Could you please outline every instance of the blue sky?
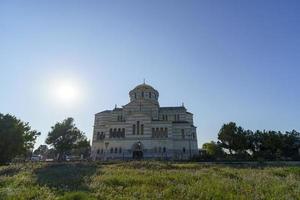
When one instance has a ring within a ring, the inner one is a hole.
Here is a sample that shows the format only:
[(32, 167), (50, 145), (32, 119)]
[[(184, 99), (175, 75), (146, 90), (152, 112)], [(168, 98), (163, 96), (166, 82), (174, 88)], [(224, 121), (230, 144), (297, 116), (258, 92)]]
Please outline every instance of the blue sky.
[[(77, 126), (91, 138), (93, 126), (94, 114), (102, 110), (113, 108), (115, 104), (124, 105), (129, 101), (128, 92), (145, 78), (147, 83), (156, 88), (160, 93), (160, 106), (178, 106), (183, 102), (189, 111), (194, 113), (195, 124), (198, 128), (199, 146), (210, 140), (216, 140), (218, 132), (223, 123), (234, 121), (248, 129), (300, 130), (300, 11), (300, 2), (295, 0), (281, 1), (237, 0), (221, 1), (137, 1), (60, 1), (24, 1), (0, 0), (0, 112), (14, 114), (42, 133), (37, 145), (42, 144), (51, 126), (69, 116), (74, 117)], [(79, 89), (80, 101), (72, 102), (67, 106), (58, 103), (49, 91), (52, 85), (64, 79), (74, 81)]]

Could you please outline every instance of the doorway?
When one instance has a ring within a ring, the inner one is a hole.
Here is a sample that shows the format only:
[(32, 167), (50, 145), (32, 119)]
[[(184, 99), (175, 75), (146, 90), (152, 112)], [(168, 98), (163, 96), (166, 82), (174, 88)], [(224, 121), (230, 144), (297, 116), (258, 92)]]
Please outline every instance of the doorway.
[(143, 146), (141, 142), (140, 141), (138, 142), (134, 144), (133, 143), (132, 149), (133, 154), (132, 152), (132, 158), (135, 160), (141, 160), (143, 157)]
[(133, 159), (136, 160), (141, 160), (143, 157), (143, 152), (141, 151), (133, 151)]

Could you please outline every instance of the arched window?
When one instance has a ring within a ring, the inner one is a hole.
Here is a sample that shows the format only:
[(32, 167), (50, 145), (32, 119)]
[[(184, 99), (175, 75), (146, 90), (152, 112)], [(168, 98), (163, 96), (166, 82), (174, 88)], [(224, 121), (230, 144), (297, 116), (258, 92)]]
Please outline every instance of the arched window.
[(135, 135), (136, 127), (136, 125), (134, 123), (132, 129), (134, 130), (132, 131), (133, 135)]
[(118, 153), (118, 148), (116, 147), (115, 149), (115, 153)]
[(155, 130), (156, 129), (152, 128), (152, 137), (155, 137)]
[(99, 148), (97, 151), (97, 154), (101, 153), (100, 152)]
[(125, 128), (123, 128), (122, 131), (122, 137), (125, 138)]
[(113, 153), (113, 148), (111, 146), (110, 153)]
[(101, 154), (103, 154), (103, 149), (101, 149)]
[(163, 153), (166, 153), (166, 147), (163, 147)]
[(182, 150), (184, 154), (186, 151), (185, 147), (184, 146)]
[(105, 137), (103, 132), (100, 133), (102, 134), (98, 133), (97, 136), (99, 140), (105, 139), (103, 138)]
[(119, 154), (123, 153), (122, 152), (122, 148), (120, 146), (119, 150)]
[(137, 121), (137, 135), (139, 135), (139, 129), (140, 123), (141, 122)]
[(168, 135), (168, 128), (165, 128), (165, 136), (167, 139)]
[(142, 123), (141, 128), (141, 135), (145, 134), (144, 133), (144, 125)]

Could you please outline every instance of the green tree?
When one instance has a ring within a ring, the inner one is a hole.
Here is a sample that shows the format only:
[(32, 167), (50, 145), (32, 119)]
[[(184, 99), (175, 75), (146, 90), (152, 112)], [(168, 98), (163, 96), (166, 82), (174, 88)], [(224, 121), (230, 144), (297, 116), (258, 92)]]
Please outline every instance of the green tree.
[(25, 156), (30, 152), (31, 152), (34, 146), (36, 138), (41, 134), (35, 130), (31, 130), (31, 128), (28, 123), (23, 122), (14, 116), (8, 114), (4, 115), (0, 113), (0, 163), (6, 163), (10, 161), (15, 157), (20, 155)]
[(281, 156), (283, 145), (283, 135), (281, 132), (271, 131), (262, 131), (259, 138), (259, 151), (258, 153), (259, 157), (263, 157), (265, 159), (270, 160), (279, 159)]
[(224, 153), (220, 145), (217, 143), (213, 141), (209, 142), (211, 143), (205, 143), (202, 145), (202, 149), (205, 150), (206, 154), (210, 156), (210, 157), (216, 159), (214, 158), (218, 158), (224, 155)]
[(48, 145), (40, 145), (33, 153), (36, 155), (40, 155), (44, 157), (44, 159), (47, 155), (49, 150), (47, 146)]
[(78, 142), (74, 149), (72, 150), (72, 154), (80, 156), (84, 156), (82, 157), (86, 158), (90, 156), (91, 148), (90, 141), (86, 139), (83, 140)]
[(232, 155), (234, 148), (235, 150), (234, 142), (234, 138), (238, 129), (238, 128), (234, 122), (229, 122), (231, 123), (225, 124), (223, 125), (218, 134), (218, 139), (220, 140), (221, 144), (222, 147), (229, 150), (229, 153)]
[(295, 130), (293, 130), (289, 132), (287, 130), (286, 134), (284, 134), (283, 140), (284, 140), (282, 149), (283, 155), (285, 158), (298, 159), (299, 159), (300, 140), (300, 133)]
[(231, 122), (227, 124), (224, 124), (220, 130), (218, 135), (218, 139), (219, 139), (223, 148), (228, 149), (229, 152), (232, 156), (233, 152), (237, 154), (245, 155), (249, 153), (246, 152), (250, 149), (249, 138), (249, 133), (252, 132), (248, 130), (246, 131), (241, 127), (236, 125), (236, 123), (232, 122)]
[(79, 130), (74, 123), (74, 119), (72, 118), (67, 118), (61, 122), (57, 122), (51, 129), (46, 140), (46, 144), (52, 145), (58, 154), (58, 160), (62, 160), (65, 159), (65, 156), (78, 147), (79, 144), (86, 140), (84, 133)]

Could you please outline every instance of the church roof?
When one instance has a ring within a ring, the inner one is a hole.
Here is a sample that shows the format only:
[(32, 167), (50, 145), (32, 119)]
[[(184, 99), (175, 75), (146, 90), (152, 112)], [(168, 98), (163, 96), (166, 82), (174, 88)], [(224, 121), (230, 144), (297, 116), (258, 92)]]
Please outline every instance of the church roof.
[(187, 121), (173, 121), (172, 123), (176, 124), (183, 123), (190, 123)]
[(178, 106), (174, 107), (160, 107), (160, 110), (185, 110), (187, 109), (183, 106)]
[(109, 113), (113, 111), (111, 110), (106, 110), (96, 113), (96, 115), (98, 114), (105, 113)]

